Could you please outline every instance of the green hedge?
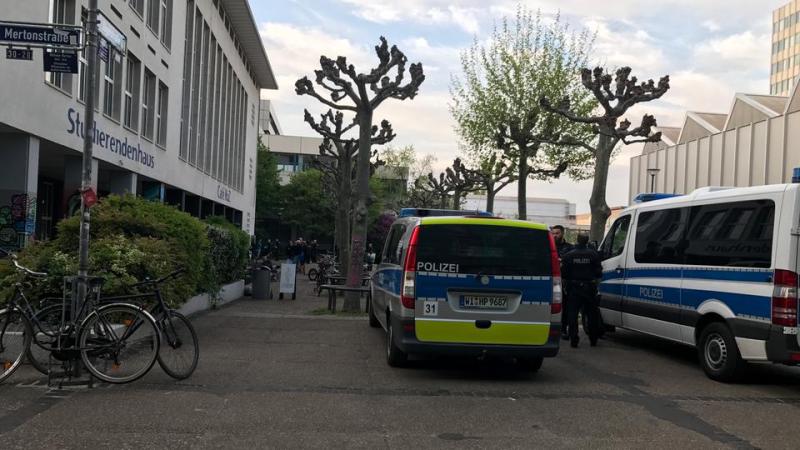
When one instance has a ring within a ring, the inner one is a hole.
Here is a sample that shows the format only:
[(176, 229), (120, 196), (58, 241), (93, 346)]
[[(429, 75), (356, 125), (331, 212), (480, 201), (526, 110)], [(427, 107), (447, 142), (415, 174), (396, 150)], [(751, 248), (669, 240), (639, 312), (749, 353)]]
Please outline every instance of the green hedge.
[[(221, 285), (241, 278), (246, 264), (250, 236), (230, 224), (221, 224), (214, 220), (207, 224), (173, 207), (128, 195), (123, 197), (113, 196), (105, 198), (92, 209), (90, 256), (90, 275), (106, 278), (102, 291), (107, 295), (122, 295), (130, 292), (129, 285), (147, 279), (159, 278), (181, 267), (186, 268), (186, 274), (164, 285), (164, 295), (170, 305), (178, 306), (194, 295), (205, 292), (217, 293)], [(75, 216), (59, 222), (57, 239), (28, 246), (19, 255), (22, 263), (36, 270), (46, 271), (52, 275), (46, 282), (37, 284), (31, 291), (33, 296), (60, 295), (63, 276), (77, 273), (77, 259), (79, 218)], [(0, 277), (6, 298), (17, 275), (0, 266)]]

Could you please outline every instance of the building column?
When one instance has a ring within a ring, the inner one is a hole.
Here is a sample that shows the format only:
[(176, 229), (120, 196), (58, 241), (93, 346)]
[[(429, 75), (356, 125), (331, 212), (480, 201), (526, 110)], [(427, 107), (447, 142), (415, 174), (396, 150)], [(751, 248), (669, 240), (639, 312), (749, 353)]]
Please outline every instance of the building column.
[(39, 139), (35, 137), (21, 134), (0, 134), (0, 147), (3, 153), (3, 163), (0, 167), (0, 247), (17, 249), (23, 247), (36, 232), (36, 217), (38, 182), (39, 156)]
[(114, 174), (109, 181), (110, 194), (122, 195), (131, 194), (136, 196), (138, 183), (138, 174), (131, 172), (123, 172), (114, 172)]
[[(71, 156), (65, 157), (64, 166), (64, 179), (63, 198), (62, 202), (63, 206), (62, 211), (65, 211), (65, 216), (70, 217), (80, 209), (80, 190), (82, 186), (82, 173), (83, 165), (81, 156)], [(95, 191), (97, 190), (98, 170), (98, 160), (92, 159), (92, 175), (91, 186)]]

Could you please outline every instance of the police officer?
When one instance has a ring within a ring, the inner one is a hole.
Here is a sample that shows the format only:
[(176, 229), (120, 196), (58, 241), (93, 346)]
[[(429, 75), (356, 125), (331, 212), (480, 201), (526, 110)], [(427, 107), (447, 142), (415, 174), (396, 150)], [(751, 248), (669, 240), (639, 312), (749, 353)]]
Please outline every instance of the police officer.
[(587, 332), (592, 346), (596, 345), (599, 334), (599, 312), (596, 301), (597, 295), (597, 285), (602, 276), (602, 268), (600, 256), (596, 251), (588, 247), (589, 236), (582, 234), (577, 237), (577, 242), (572, 251), (568, 252), (562, 259), (562, 277), (564, 281), (564, 287), (569, 300), (566, 305), (566, 312), (569, 335), (572, 347), (578, 347), (578, 314), (582, 307), (584, 312), (587, 316), (588, 328)]
[[(563, 258), (567, 253), (573, 249), (573, 246), (566, 241), (565, 236), (565, 228), (561, 225), (556, 225), (550, 228), (556, 247), (558, 253), (559, 259)], [(568, 334), (568, 326), (566, 320), (562, 320), (561, 329), (562, 339), (567, 340), (569, 339)], [(564, 292), (562, 295), (562, 300), (564, 311), (566, 311), (569, 300)]]

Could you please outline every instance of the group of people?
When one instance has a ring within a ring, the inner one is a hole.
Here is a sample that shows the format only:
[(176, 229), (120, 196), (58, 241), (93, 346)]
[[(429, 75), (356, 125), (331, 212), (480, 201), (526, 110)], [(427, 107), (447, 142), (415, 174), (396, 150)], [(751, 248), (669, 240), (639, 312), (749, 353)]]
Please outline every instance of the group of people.
[(566, 242), (564, 226), (556, 225), (551, 230), (561, 263), (562, 287), (562, 299), (565, 318), (562, 318), (562, 339), (569, 340), (573, 348), (579, 347), (578, 319), (579, 312), (583, 311), (587, 321), (587, 333), (589, 337), (591, 346), (595, 346), (600, 335), (600, 314), (598, 304), (598, 286), (602, 276), (602, 269), (601, 258), (597, 251), (589, 246), (589, 237), (585, 234), (578, 234), (575, 246)]
[(305, 274), (305, 266), (307, 263), (316, 262), (318, 251), (318, 244), (316, 240), (308, 242), (301, 237), (296, 240), (289, 240), (286, 250), (287, 259), (290, 259), (297, 267), (297, 269), (300, 273)]

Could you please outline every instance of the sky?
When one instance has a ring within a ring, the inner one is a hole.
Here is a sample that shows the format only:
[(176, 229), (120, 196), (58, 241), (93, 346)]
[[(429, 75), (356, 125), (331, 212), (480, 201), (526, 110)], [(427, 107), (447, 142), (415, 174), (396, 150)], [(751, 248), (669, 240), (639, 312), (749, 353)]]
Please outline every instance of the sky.
[[(303, 119), (304, 108), (315, 114), (324, 112), (323, 106), (310, 97), (295, 95), (294, 82), (319, 68), (319, 56), (345, 56), (363, 72), (375, 65), (374, 47), (382, 36), (405, 52), (409, 62), (422, 62), (426, 79), (413, 101), (387, 101), (377, 110), (376, 119), (389, 119), (397, 135), (392, 146), (413, 145), (418, 155), (431, 154), (438, 159), (432, 171), (440, 171), (460, 155), (458, 138), (448, 108), (451, 77), (460, 74), (460, 54), (475, 40), (486, 40), (496, 23), (515, 14), (517, 0), (250, 0), (268, 56), (278, 79), (279, 90), (264, 91), (262, 97), (272, 100), (284, 135), (315, 136)], [(619, 0), (604, 2), (593, 0), (528, 0), (521, 3), (547, 16), (559, 13), (573, 29), (588, 29), (597, 35), (591, 64), (613, 69), (629, 65), (640, 80), (670, 75), (671, 90), (661, 99), (632, 109), (627, 117), (637, 125), (644, 113), (654, 114), (660, 126), (682, 126), (685, 110), (728, 113), (735, 92), (769, 94), (771, 12), (786, 1), (768, 0), (663, 0), (659, 1)], [(578, 213), (588, 212), (592, 181), (576, 182), (564, 178), (551, 182), (528, 182), (528, 197), (564, 198), (576, 204)], [(629, 159), (641, 152), (640, 144), (623, 148), (611, 166), (607, 194), (609, 206), (626, 206), (628, 197)], [(500, 195), (516, 195), (516, 186), (510, 185)]]

